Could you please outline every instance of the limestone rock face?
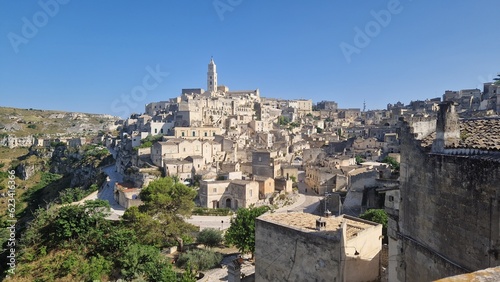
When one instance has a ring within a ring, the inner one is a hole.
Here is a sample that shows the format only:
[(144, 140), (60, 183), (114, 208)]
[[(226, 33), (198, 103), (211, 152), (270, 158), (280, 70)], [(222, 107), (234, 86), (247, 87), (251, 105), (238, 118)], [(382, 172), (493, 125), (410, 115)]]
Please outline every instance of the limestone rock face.
[(26, 180), (32, 177), (37, 172), (41, 170), (43, 166), (39, 165), (32, 164), (26, 163), (22, 163), (18, 165), (15, 170), (19, 178), (23, 180)]

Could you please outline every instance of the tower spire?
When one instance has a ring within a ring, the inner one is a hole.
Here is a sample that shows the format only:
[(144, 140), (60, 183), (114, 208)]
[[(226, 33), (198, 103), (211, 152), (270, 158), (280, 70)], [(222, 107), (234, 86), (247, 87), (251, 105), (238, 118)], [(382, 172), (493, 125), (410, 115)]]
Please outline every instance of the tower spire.
[(216, 65), (213, 59), (213, 56), (211, 56), (211, 59), (209, 65), (208, 63), (207, 82), (207, 90), (211, 92), (216, 92), (217, 90), (217, 78)]

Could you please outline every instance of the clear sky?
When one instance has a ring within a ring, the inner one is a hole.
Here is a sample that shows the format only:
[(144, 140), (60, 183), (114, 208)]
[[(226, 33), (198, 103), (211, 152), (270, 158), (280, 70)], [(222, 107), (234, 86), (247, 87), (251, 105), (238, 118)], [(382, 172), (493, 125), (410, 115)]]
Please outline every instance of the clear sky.
[(271, 1), (267, 0), (91, 1), (51, 0), (29, 1), (5, 0), (0, 2), (0, 106), (7, 106), (101, 113), (125, 116), (130, 112), (143, 112), (146, 103), (178, 96), (182, 88), (206, 88), (207, 65), (212, 55), (217, 65), (219, 83), (233, 90), (259, 88), (262, 96), (291, 99), (312, 98), (314, 102), (325, 100), (337, 101), (340, 107), (362, 107), (365, 99), (368, 109), (385, 108), (387, 104), (441, 96), (445, 91), (479, 87), (483, 82), (490, 81), (500, 70), (500, 36), (498, 26), (498, 2), (494, 0), (460, 1), (389, 0)]

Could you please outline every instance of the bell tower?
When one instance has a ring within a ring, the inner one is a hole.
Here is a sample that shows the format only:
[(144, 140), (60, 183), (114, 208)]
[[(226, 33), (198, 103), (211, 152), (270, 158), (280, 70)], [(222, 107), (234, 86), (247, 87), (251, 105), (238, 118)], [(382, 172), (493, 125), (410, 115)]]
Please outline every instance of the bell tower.
[(207, 90), (211, 92), (216, 92), (217, 90), (217, 77), (216, 66), (214, 62), (213, 57), (211, 57), (211, 60), (209, 64), (208, 63), (207, 82)]

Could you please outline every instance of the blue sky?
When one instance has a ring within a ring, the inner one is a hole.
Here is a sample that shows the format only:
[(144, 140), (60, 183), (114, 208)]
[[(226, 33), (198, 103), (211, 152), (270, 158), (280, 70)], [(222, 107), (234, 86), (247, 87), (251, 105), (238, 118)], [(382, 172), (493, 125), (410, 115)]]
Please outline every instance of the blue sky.
[[(101, 113), (125, 116), (130, 112), (143, 112), (146, 103), (178, 96), (182, 88), (206, 88), (207, 65), (212, 55), (217, 65), (219, 83), (234, 89), (260, 89), (262, 96), (292, 99), (311, 98), (316, 102), (323, 100), (336, 100), (340, 107), (361, 107), (366, 99), (367, 109), (385, 108), (387, 104), (441, 96), (444, 91), (478, 87), (500, 72), (500, 37), (498, 27), (497, 2), (493, 0), (463, 1), (384, 0), (288, 1), (247, 0), (171, 1), (90, 1), (51, 0), (27, 1), (6, 0), (0, 2), (0, 106), (7, 106)], [(155, 69), (161, 73), (156, 81), (149, 73)]]

